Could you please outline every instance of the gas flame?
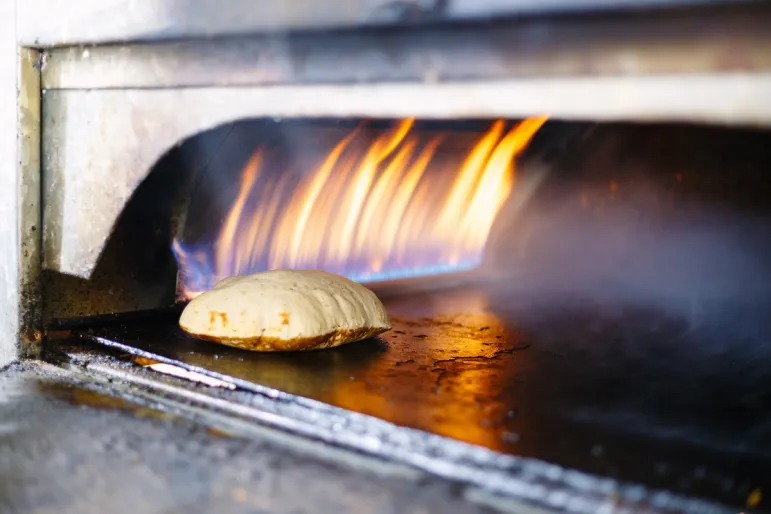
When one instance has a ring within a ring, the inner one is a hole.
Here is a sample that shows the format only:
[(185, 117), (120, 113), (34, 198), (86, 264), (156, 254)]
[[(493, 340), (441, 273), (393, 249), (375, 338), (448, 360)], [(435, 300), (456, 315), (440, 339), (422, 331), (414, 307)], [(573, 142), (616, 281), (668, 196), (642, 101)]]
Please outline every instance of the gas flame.
[(451, 171), (443, 163), (440, 170), (432, 170), (431, 165), (443, 141), (442, 136), (426, 139), (413, 129), (414, 119), (406, 119), (367, 146), (355, 143), (360, 139), (362, 127), (357, 128), (336, 144), (314, 171), (298, 179), (290, 173), (282, 174), (277, 181), (264, 177), (264, 150), (258, 148), (244, 167), (237, 196), (213, 245), (193, 247), (174, 240), (173, 247), (180, 273), (180, 296), (189, 299), (212, 287), (222, 278), (278, 268), (323, 269), (363, 282), (471, 269), (479, 264), (490, 231), (497, 214), (513, 190), (515, 181), (514, 157), (523, 150), (547, 118), (539, 117), (525, 120), (507, 131), (505, 121), (496, 121)]

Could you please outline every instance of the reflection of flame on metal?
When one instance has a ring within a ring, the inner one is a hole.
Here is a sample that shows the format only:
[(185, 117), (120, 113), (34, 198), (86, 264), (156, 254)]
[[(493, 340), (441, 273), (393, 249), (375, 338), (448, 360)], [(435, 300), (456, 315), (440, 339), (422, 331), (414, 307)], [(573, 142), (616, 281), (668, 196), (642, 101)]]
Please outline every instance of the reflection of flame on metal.
[(441, 136), (425, 140), (413, 128), (413, 119), (402, 120), (392, 131), (383, 134), (367, 145), (360, 143), (361, 130), (354, 130), (333, 147), (315, 171), (299, 178), (287, 172), (277, 179), (266, 177), (263, 169), (264, 151), (258, 148), (242, 171), (239, 191), (213, 245), (193, 247), (174, 241), (173, 249), (179, 265), (181, 294), (190, 299), (225, 277), (278, 268), (325, 269), (363, 282), (464, 270), (477, 266), (496, 216), (514, 188), (514, 157), (521, 152), (546, 119), (542, 117), (525, 120), (507, 131), (505, 121), (496, 121), (471, 148), (454, 170), (432, 170), (431, 165), (442, 144)]

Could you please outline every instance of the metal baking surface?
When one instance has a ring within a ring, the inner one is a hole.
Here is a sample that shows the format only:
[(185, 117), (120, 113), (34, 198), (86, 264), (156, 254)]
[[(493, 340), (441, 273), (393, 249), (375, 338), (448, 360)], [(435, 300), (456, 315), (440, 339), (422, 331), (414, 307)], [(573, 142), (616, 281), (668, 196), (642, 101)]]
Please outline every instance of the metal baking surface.
[(113, 317), (109, 323), (74, 330), (88, 340), (205, 372), (259, 392), (268, 387), (413, 428), (485, 447), (500, 453), (533, 458), (574, 469), (691, 496), (701, 497), (741, 508), (759, 491), (771, 490), (771, 453), (763, 442), (771, 439), (771, 379), (766, 369), (771, 355), (771, 322), (766, 317), (771, 301), (758, 300), (703, 301), (695, 311), (677, 303), (643, 303), (557, 292), (539, 294), (503, 285), (488, 285), (384, 298), (395, 328), (380, 338), (325, 351), (295, 354), (256, 354), (195, 340), (177, 328), (177, 311), (167, 311), (135, 321), (131, 315)]

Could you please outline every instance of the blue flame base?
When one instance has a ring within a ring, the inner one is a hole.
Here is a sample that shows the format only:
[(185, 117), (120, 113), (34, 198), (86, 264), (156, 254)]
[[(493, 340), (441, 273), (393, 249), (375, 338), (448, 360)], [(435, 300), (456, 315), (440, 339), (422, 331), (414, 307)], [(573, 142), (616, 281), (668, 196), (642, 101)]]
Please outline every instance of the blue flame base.
[[(319, 268), (330, 272), (340, 274), (358, 283), (371, 283), (456, 273), (474, 269), (480, 265), (480, 259), (469, 259), (455, 263), (433, 264), (382, 270), (377, 272), (365, 271), (356, 271), (353, 264), (348, 270), (337, 267), (327, 269), (323, 266)], [(179, 278), (182, 292), (201, 292), (211, 289), (217, 282), (226, 277), (218, 277), (212, 265), (209, 248), (205, 250), (190, 248), (184, 248), (177, 242), (174, 251), (180, 273)], [(267, 272), (266, 268), (256, 267), (247, 273)], [(199, 255), (198, 259), (190, 259), (190, 255)], [(299, 269), (311, 269), (306, 267)]]
[(474, 269), (479, 266), (479, 261), (466, 261), (454, 264), (441, 264), (402, 269), (398, 270), (389, 270), (377, 272), (355, 273), (341, 273), (346, 277), (356, 282), (365, 283), (381, 282), (404, 279), (455, 273)]

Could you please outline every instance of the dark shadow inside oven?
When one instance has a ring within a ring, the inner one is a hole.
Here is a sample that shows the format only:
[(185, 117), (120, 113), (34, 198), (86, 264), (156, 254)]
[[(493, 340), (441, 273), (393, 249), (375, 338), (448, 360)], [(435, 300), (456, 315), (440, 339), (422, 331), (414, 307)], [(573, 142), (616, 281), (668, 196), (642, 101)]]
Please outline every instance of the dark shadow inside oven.
[[(771, 132), (685, 125), (577, 124), (553, 122), (545, 126), (522, 157), (518, 186), (540, 173), (543, 179), (524, 202), (506, 204), (495, 221), (480, 272), (375, 283), (395, 326), (380, 338), (325, 351), (299, 354), (255, 354), (195, 341), (179, 332), (174, 311), (133, 322), (130, 314), (116, 322), (84, 331), (86, 337), (226, 375), (248, 384), (270, 387), (503, 452), (741, 506), (755, 489), (771, 490), (771, 312)], [(123, 214), (95, 272), (99, 302), (107, 302), (106, 288), (126, 283), (128, 302), (112, 309), (69, 312), (67, 316), (154, 307), (173, 303), (176, 269), (169, 245), (174, 234), (200, 239), (221, 223), (238, 190), (238, 174), (258, 143), (266, 141), (305, 153), (315, 131), (351, 129), (350, 122), (252, 120), (221, 127), (187, 140), (164, 157), (139, 188)], [(454, 124), (425, 123), (426, 129), (477, 130), (483, 122), (467, 121)], [(286, 136), (303, 132), (306, 141)]]

